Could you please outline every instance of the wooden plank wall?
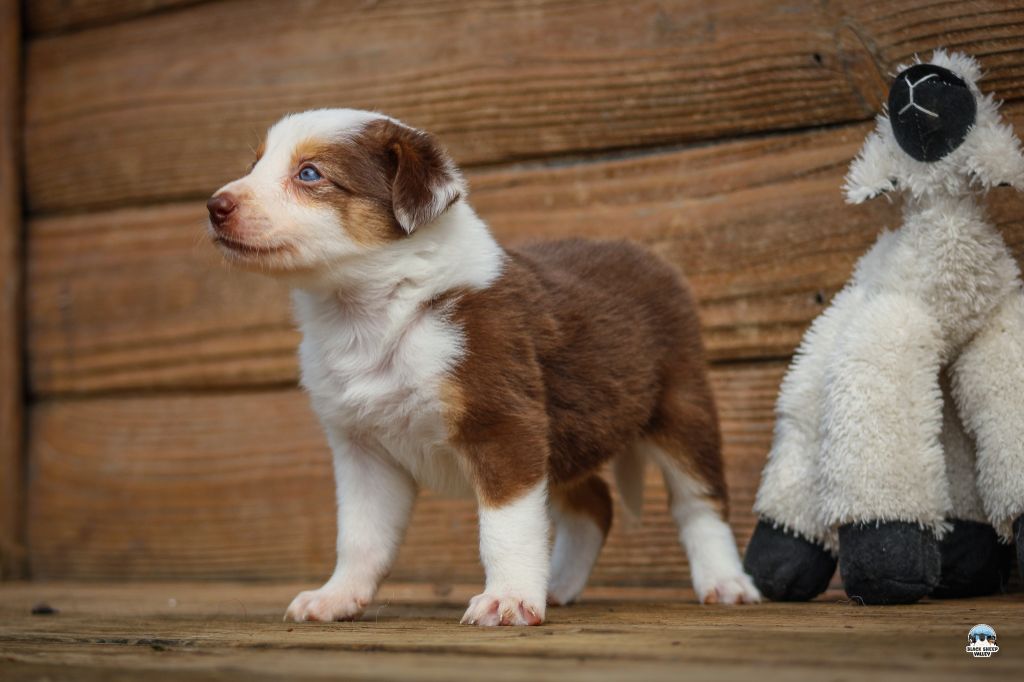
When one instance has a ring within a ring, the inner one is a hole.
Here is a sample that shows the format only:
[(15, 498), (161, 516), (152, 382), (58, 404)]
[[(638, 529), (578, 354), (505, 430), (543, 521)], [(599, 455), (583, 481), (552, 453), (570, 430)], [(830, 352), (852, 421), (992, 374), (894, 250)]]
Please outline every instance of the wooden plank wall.
[(0, 579), (18, 578), (25, 574), (26, 560), (24, 529), (24, 475), (22, 345), (22, 220), (18, 163), (20, 140), (21, 53), (20, 9), (18, 0), (0, 0)]
[[(32, 575), (41, 578), (321, 578), (332, 563), (333, 507), (327, 450), (296, 382), (295, 343), (285, 292), (270, 280), (224, 272), (203, 237), (204, 197), (245, 168), (262, 130), (287, 110), (340, 105), (380, 109), (438, 133), (468, 172), (474, 205), (505, 242), (563, 236), (628, 236), (645, 242), (688, 271), (699, 297), (722, 415), (734, 525), (744, 544), (753, 525), (750, 508), (771, 433), (774, 393), (796, 342), (882, 227), (898, 224), (898, 207), (884, 201), (854, 208), (843, 206), (838, 186), (885, 93), (887, 74), (914, 54), (942, 45), (976, 54), (1019, 130), (1024, 130), (1024, 2), (745, 0), (562, 0), (386, 2), (269, 2), (124, 0), (93, 3), (48, 0), (30, 3), (26, 71), (25, 178), (30, 215), (27, 266), (28, 375), (32, 392), (28, 529)], [(472, 505), (428, 496), (421, 501), (395, 577), (445, 584), (478, 578)], [(633, 531), (617, 527), (594, 576), (602, 584), (680, 585), (687, 579), (659, 481), (650, 473), (645, 525)], [(1024, 254), (1024, 202), (1007, 189), (992, 196), (992, 212), (1017, 254)]]

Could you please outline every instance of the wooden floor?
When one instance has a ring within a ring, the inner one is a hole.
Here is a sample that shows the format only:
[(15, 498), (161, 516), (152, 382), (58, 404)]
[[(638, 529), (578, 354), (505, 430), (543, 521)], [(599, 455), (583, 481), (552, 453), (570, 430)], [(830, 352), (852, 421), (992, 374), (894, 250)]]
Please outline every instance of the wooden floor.
[[(360, 623), (298, 624), (281, 622), (282, 609), (300, 586), (179, 583), (111, 585), (25, 583), (0, 585), (0, 680), (144, 680), (154, 682), (185, 677), (199, 680), (343, 679), (376, 680), (632, 680), (636, 682), (675, 680), (921, 680), (1020, 679), (1024, 654), (1024, 594), (963, 601), (930, 601), (909, 607), (860, 607), (836, 593), (812, 604), (767, 604), (750, 607), (704, 607), (694, 604), (692, 594), (673, 590), (596, 589), (582, 605), (549, 611), (549, 624), (536, 628), (480, 629), (456, 624), (473, 589), (461, 586), (441, 595), (422, 585), (388, 585)], [(981, 621), (995, 627), (1001, 649), (992, 659), (974, 659), (964, 651), (968, 629)], [(45, 603), (58, 613), (33, 616), (32, 608)]]

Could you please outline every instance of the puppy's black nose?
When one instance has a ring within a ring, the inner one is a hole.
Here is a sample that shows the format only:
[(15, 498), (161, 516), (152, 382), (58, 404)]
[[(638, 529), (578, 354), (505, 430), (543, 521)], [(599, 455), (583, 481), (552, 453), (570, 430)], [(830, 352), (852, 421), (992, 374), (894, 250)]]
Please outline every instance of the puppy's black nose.
[(213, 196), (207, 201), (207, 206), (212, 224), (215, 228), (220, 228), (237, 207), (236, 199), (230, 194), (226, 193)]

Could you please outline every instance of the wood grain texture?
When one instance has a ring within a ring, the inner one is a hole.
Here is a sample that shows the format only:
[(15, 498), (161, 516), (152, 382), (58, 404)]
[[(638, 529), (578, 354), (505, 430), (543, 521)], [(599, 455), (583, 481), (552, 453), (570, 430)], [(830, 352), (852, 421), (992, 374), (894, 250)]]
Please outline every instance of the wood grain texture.
[[(33, 410), (31, 425), (29, 532), (32, 576), (37, 579), (292, 578), (324, 579), (333, 565), (334, 504), (329, 452), (304, 395), (292, 389), (245, 393), (108, 398), (40, 403)], [(782, 363), (726, 366), (713, 370), (713, 383), (720, 406), (733, 511), (731, 522), (743, 544), (754, 527), (750, 509), (772, 429), (772, 404), (783, 369)], [(440, 586), (481, 580), (475, 532), (475, 507), (471, 500), (441, 499), (428, 494), (421, 499), (393, 576), (397, 580), (427, 581)], [(644, 524), (629, 531), (617, 522), (593, 577), (593, 584), (638, 585), (686, 585), (687, 573), (661, 482), (649, 466)]]
[[(602, 682), (606, 680), (749, 682), (864, 680), (915, 682), (1018, 679), (1024, 653), (1016, 644), (1024, 638), (1024, 616), (1019, 595), (949, 601), (927, 601), (910, 606), (859, 607), (834, 594), (810, 604), (765, 604), (741, 608), (701, 607), (683, 590), (594, 589), (582, 604), (550, 611), (544, 627), (480, 629), (456, 625), (473, 586), (459, 586), (442, 598), (426, 586), (388, 583), (363, 620), (355, 623), (281, 623), (281, 612), (300, 585), (258, 585), (175, 583), (132, 585), (43, 583), (0, 587), (0, 669), (13, 679), (94, 681), (151, 680), (251, 681), (348, 679), (449, 681), (456, 679)], [(992, 659), (976, 660), (965, 654), (966, 634), (982, 616), (997, 629), (1001, 649)], [(62, 610), (56, 617), (28, 616), (31, 607), (42, 600)]]
[(25, 5), (27, 30), (34, 34), (60, 32), (92, 27), (138, 17), (159, 11), (196, 4), (207, 0), (26, 0)]
[(981, 59), (1001, 97), (1012, 100), (1024, 93), (1024, 2), (993, 0), (965, 3), (913, 0), (884, 3), (861, 0), (821, 3), (812, 0), (634, 1), (561, 0), (389, 2), (307, 2), (288, 8), (271, 2), (219, 2), (31, 43), (28, 58), (27, 146), (29, 207), (34, 211), (65, 211), (207, 194), (244, 168), (265, 127), (285, 112), (325, 105), (379, 109), (439, 134), (464, 165), (691, 141), (868, 119), (878, 110), (886, 73), (915, 53), (945, 46), (969, 51)]
[[(471, 201), (504, 243), (571, 236), (630, 237), (643, 241), (687, 272), (700, 301), (706, 342), (714, 360), (789, 356), (807, 326), (848, 277), (853, 264), (884, 227), (895, 227), (900, 221), (898, 204), (881, 200), (857, 207), (844, 206), (839, 188), (847, 166), (869, 128), (864, 124), (818, 132), (789, 134), (615, 160), (550, 167), (524, 167), (471, 173)], [(266, 278), (224, 270), (204, 235), (202, 202), (32, 221), (29, 248), (29, 336), (31, 387), (39, 395), (142, 389), (217, 387), (294, 383), (297, 341), (284, 288)], [(990, 194), (991, 213), (1014, 251), (1024, 256), (1024, 200), (1006, 188)], [(1021, 129), (1024, 107), (1013, 105), (1008, 112)]]
[(21, 77), (20, 3), (16, 0), (0, 0), (0, 580), (23, 576), (26, 555), (24, 544), (24, 468), (23, 435), (22, 314), (22, 269), (20, 183), (18, 171)]
[[(218, 2), (87, 31), (32, 41), (28, 54), (27, 167), (28, 203), (33, 212), (76, 211), (119, 204), (204, 196), (244, 169), (265, 127), (286, 112), (328, 105), (381, 110), (439, 135), (463, 165), (696, 140), (865, 119), (877, 110), (880, 77), (865, 44), (846, 32), (847, 20), (830, 6), (813, 0), (724, 0), (712, 4), (699, 0), (515, 0), (402, 2), (322, 1), (289, 5), (269, 0), (257, 2)], [(961, 10), (970, 33), (1013, 18), (1012, 7)], [(891, 22), (904, 27), (899, 12)]]

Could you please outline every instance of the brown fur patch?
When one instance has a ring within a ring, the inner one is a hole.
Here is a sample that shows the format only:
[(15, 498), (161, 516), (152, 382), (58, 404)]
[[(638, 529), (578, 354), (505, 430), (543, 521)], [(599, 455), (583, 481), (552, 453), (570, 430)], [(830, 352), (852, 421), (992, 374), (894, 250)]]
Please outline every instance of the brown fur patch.
[[(397, 164), (393, 183), (392, 200), (396, 214), (403, 223), (403, 227), (409, 232), (431, 221), (450, 207), (461, 195), (455, 184), (457, 172), (441, 145), (428, 133), (392, 126), (398, 129), (391, 139), (390, 147)], [(435, 192), (442, 192), (442, 197), (435, 197)]]
[(369, 246), (379, 245), (405, 237), (408, 228), (399, 220), (412, 220), (415, 226), (435, 218), (459, 198), (458, 193), (451, 194), (440, 209), (434, 205), (434, 188), (444, 185), (455, 171), (446, 153), (431, 136), (384, 119), (372, 121), (356, 134), (334, 141), (309, 141), (296, 146), (291, 164), (297, 171), (305, 162), (314, 165), (326, 180), (318, 183), (293, 182), (299, 197), (329, 205), (336, 212), (341, 223), (357, 242)]
[(304, 200), (329, 206), (336, 214), (340, 223), (355, 241), (366, 246), (378, 246), (402, 238), (404, 234), (394, 217), (390, 199), (387, 154), (361, 135), (353, 139), (347, 139), (337, 142), (308, 142), (297, 147), (293, 154), (293, 167), (297, 170), (305, 163), (313, 164), (325, 179), (317, 183), (305, 183), (296, 179), (292, 181), (297, 195)]
[(478, 481), (482, 498), (494, 505), (513, 499), (546, 475), (554, 487), (570, 485), (589, 476), (610, 459), (624, 453), (643, 437), (655, 438), (718, 497), (724, 497), (715, 406), (708, 386), (698, 318), (690, 292), (673, 267), (633, 243), (572, 240), (539, 244), (510, 252), (503, 275), (487, 289), (453, 297), (451, 319), (465, 331), (467, 349), (452, 378), (459, 386), (463, 413), (452, 441), (463, 450)]
[(599, 475), (591, 475), (581, 481), (551, 489), (551, 495), (552, 503), (567, 511), (590, 517), (606, 537), (610, 530), (613, 517), (613, 504), (608, 484)]

